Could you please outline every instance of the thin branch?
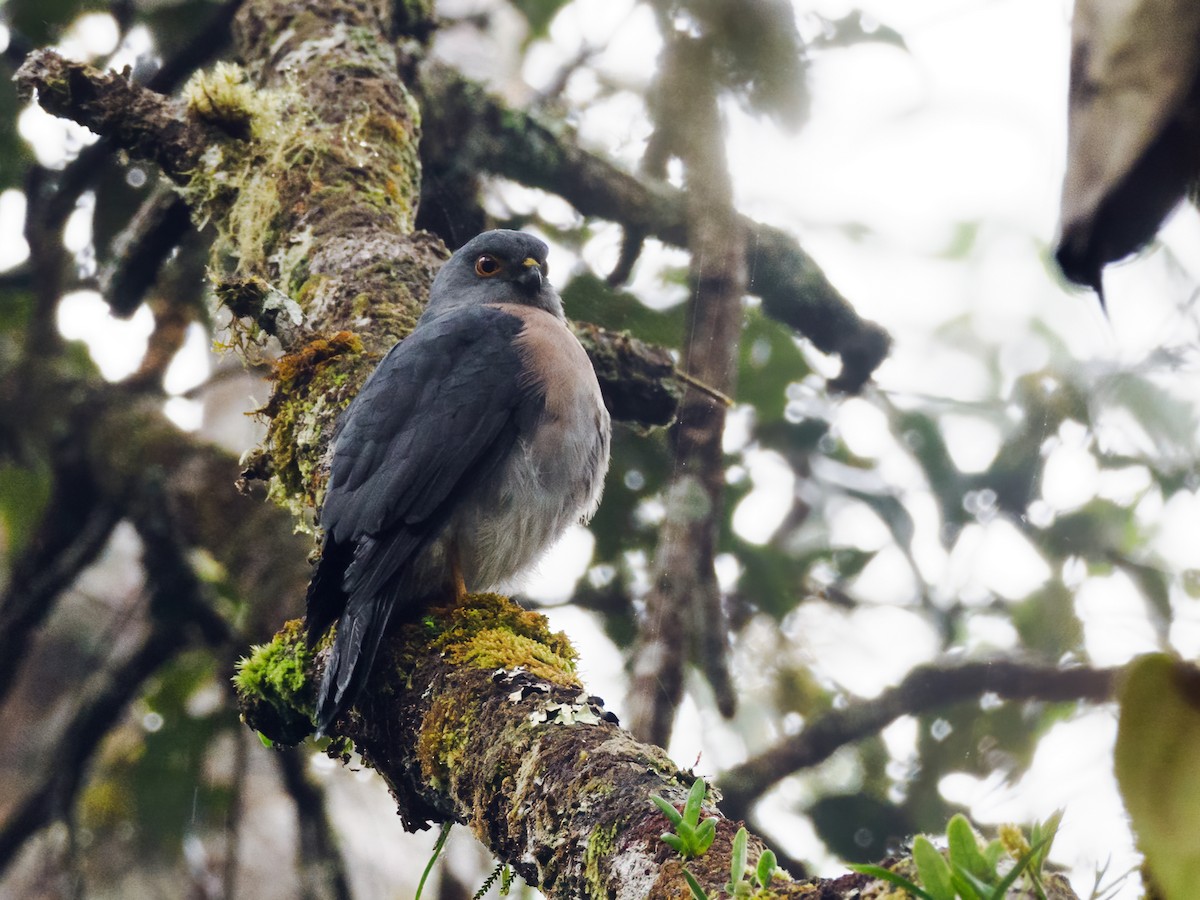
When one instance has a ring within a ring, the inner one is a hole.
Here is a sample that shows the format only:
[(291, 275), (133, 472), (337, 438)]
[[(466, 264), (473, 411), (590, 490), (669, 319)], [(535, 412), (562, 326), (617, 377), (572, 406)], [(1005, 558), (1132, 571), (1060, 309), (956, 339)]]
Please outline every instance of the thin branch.
[(139, 158), (153, 160), (172, 178), (183, 179), (198, 166), (200, 156), (214, 140), (210, 131), (184, 114), (182, 103), (132, 83), (122, 74), (100, 71), (82, 63), (68, 61), (52, 50), (38, 50), (28, 55), (15, 77), (20, 95), (26, 100), (36, 91), (39, 105), (52, 114), (70, 119), (113, 141)]
[(92, 755), (102, 739), (114, 726), (147, 678), (173, 656), (185, 643), (183, 630), (160, 625), (150, 630), (146, 639), (133, 654), (112, 669), (96, 673), (79, 691), (79, 703), (57, 742), (53, 765), (43, 767), (37, 781), (0, 827), (0, 873), (4, 870), (25, 841), (43, 827), (66, 815), (73, 802)]
[(30, 636), (54, 609), (56, 599), (100, 553), (121, 516), (120, 507), (97, 495), (89, 479), (74, 466), (54, 473), (54, 488), (41, 522), (14, 564), (12, 577), (0, 601), (0, 704), (4, 701), (13, 685), (21, 663), (32, 644)]
[[(449, 67), (428, 60), (418, 67), (419, 77), (414, 86), (420, 96), (426, 120), (426, 140), (421, 150), (429, 157), (455, 155), (462, 170), (491, 172), (562, 196), (581, 213), (621, 223), (628, 229), (680, 246), (688, 246), (684, 193), (661, 181), (642, 180), (579, 146), (569, 133), (541, 121), (536, 115), (511, 108)], [(860, 317), (793, 237), (778, 229), (738, 216), (737, 226), (745, 231), (751, 293), (762, 297), (764, 311), (808, 337), (820, 351), (840, 355), (843, 372), (829, 384), (836, 389), (854, 392), (862, 387), (889, 351), (890, 339), (881, 327)]]
[[(666, 747), (682, 692), (684, 663), (689, 655), (701, 665), (724, 715), (733, 715), (736, 699), (728, 669), (727, 628), (714, 562), (725, 491), (722, 444), (726, 405), (691, 387), (685, 394), (672, 434), (673, 478), (667, 492), (667, 510), (655, 555), (651, 585), (633, 656), (633, 678), (629, 693), (631, 731), (641, 739)], [(684, 170), (690, 287), (683, 366), (696, 380), (712, 385), (723, 397), (733, 393), (747, 273), (746, 248), (736, 221), (715, 86), (711, 77), (714, 62), (709, 43), (670, 31), (652, 106), (663, 146), (682, 161)]]
[(133, 314), (140, 305), (144, 296), (154, 284), (163, 265), (176, 247), (192, 227), (188, 206), (179, 196), (164, 185), (157, 188), (142, 204), (126, 226), (113, 240), (110, 258), (101, 271), (99, 280), (102, 292), (114, 315), (124, 318)]
[(719, 776), (726, 812), (738, 817), (748, 816), (752, 804), (776, 782), (795, 772), (819, 764), (843, 746), (876, 734), (900, 716), (914, 715), (956, 703), (974, 700), (990, 692), (1003, 699), (1054, 702), (1086, 701), (1103, 702), (1111, 699), (1114, 683), (1121, 669), (1059, 668), (1001, 660), (945, 666), (927, 665), (914, 668), (900, 684), (871, 700), (858, 702), (815, 719), (796, 735)]

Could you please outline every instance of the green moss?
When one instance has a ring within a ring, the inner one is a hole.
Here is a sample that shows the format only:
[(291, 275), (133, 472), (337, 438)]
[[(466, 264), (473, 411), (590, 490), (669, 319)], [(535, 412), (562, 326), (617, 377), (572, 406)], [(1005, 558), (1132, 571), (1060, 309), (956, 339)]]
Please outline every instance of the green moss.
[(233, 682), (248, 724), (273, 741), (288, 744), (296, 743), (312, 731), (310, 719), (314, 711), (314, 691), (308, 676), (313, 656), (305, 641), (303, 621), (289, 620), (268, 644), (252, 646), (250, 656), (239, 660)]
[(523, 667), (533, 675), (559, 685), (579, 686), (575, 671), (576, 652), (563, 633), (550, 631), (544, 616), (523, 609), (504, 596), (496, 594), (476, 594), (467, 596), (462, 604), (446, 609), (435, 610), (427, 619), (438, 632), (429, 643), (453, 663), (487, 669)]
[(276, 389), (261, 413), (269, 418), (267, 442), (274, 478), (270, 489), (273, 498), (297, 511), (316, 506), (318, 485), (313, 477), (322, 454), (325, 425), (337, 416), (329, 411), (331, 405), (339, 411), (350, 401), (350, 386), (362, 383), (373, 361), (365, 357), (361, 337), (344, 330), (328, 337), (318, 338), (280, 359), (275, 368)]
[(417, 744), (417, 756), (421, 764), (423, 775), (437, 786), (443, 786), (448, 782), (451, 773), (461, 768), (470, 733), (475, 724), (474, 708), (469, 704), (463, 704), (453, 695), (437, 696), (422, 722), (421, 731)]
[(202, 120), (217, 126), (231, 135), (246, 140), (262, 129), (264, 120), (274, 121), (274, 111), (270, 106), (270, 95), (258, 92), (247, 82), (246, 73), (238, 65), (219, 61), (210, 71), (195, 73), (184, 87), (183, 94), (190, 111)]
[(589, 835), (585, 849), (585, 864), (584, 879), (589, 888), (588, 895), (598, 897), (606, 896), (608, 892), (601, 868), (602, 862), (614, 853), (616, 845), (617, 824), (612, 824), (596, 828)]

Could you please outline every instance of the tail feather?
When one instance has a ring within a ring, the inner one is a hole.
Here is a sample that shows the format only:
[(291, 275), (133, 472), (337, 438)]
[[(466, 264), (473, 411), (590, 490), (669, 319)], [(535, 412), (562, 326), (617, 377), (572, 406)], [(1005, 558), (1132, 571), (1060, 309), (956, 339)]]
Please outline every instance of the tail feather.
[(321, 737), (345, 711), (353, 705), (366, 683), (392, 610), (395, 605), (391, 592), (385, 591), (363, 600), (352, 596), (337, 626), (334, 641), (318, 692), (316, 722), (316, 736)]

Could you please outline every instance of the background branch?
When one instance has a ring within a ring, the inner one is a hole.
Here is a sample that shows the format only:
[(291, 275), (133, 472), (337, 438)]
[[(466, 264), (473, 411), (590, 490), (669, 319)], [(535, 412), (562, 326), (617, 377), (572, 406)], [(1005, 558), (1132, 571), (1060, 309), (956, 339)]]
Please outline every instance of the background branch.
[(830, 711), (808, 723), (801, 732), (720, 775), (725, 810), (741, 818), (749, 815), (751, 805), (774, 784), (793, 772), (819, 764), (845, 745), (875, 734), (899, 717), (977, 699), (990, 692), (1005, 700), (1032, 700), (1048, 702), (1092, 701), (1103, 702), (1112, 699), (1114, 683), (1121, 669), (1058, 668), (1001, 660), (947, 666), (929, 665), (914, 668), (901, 683), (870, 700), (853, 703), (843, 709)]
[[(692, 387), (685, 394), (677, 422), (671, 432), (673, 478), (667, 490), (666, 513), (655, 554), (646, 607), (633, 652), (633, 675), (628, 697), (632, 732), (641, 739), (664, 747), (669, 742), (676, 709), (682, 696), (684, 661), (689, 656), (701, 664), (724, 715), (732, 716), (736, 700), (728, 670), (727, 626), (714, 564), (725, 493), (722, 445), (726, 406)], [(710, 77), (714, 62), (708, 43), (680, 34), (664, 16), (667, 43), (653, 105), (660, 141), (682, 161), (684, 171), (690, 289), (682, 367), (690, 374), (729, 396), (734, 392), (743, 298), (747, 283), (746, 248), (736, 221), (715, 85)]]
[[(545, 124), (536, 115), (507, 107), (477, 84), (444, 65), (429, 60), (420, 65), (414, 85), (429, 116), (422, 152), (426, 158), (454, 156), (457, 168), (489, 172), (562, 196), (583, 215), (603, 218), (677, 246), (687, 246), (688, 232), (684, 193), (663, 182), (641, 180), (578, 145), (569, 133)], [(862, 387), (886, 355), (891, 342), (883, 328), (859, 317), (807, 253), (785, 232), (739, 216), (736, 227), (744, 230), (750, 293), (762, 297), (764, 311), (808, 337), (820, 351), (840, 355), (843, 370), (831, 385), (851, 393)]]

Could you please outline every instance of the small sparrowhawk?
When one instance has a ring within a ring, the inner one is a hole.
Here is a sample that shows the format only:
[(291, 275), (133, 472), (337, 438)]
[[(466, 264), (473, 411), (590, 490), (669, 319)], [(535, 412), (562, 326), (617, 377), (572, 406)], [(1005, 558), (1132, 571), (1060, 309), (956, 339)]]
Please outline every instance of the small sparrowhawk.
[(321, 557), (307, 595), (307, 635), (313, 645), (335, 621), (338, 626), (317, 698), (317, 734), (325, 733), (360, 695), (389, 621), (398, 610), (413, 612), (433, 600), (494, 587), (528, 567), (573, 523), (590, 516), (598, 505), (609, 460), (610, 422), (590, 361), (565, 322), (561, 299), (546, 277), (547, 246), (533, 235), (499, 229), (480, 234), (454, 253), (435, 278), (426, 310), (409, 336), (391, 348), (339, 420), (320, 523), (325, 533)]

